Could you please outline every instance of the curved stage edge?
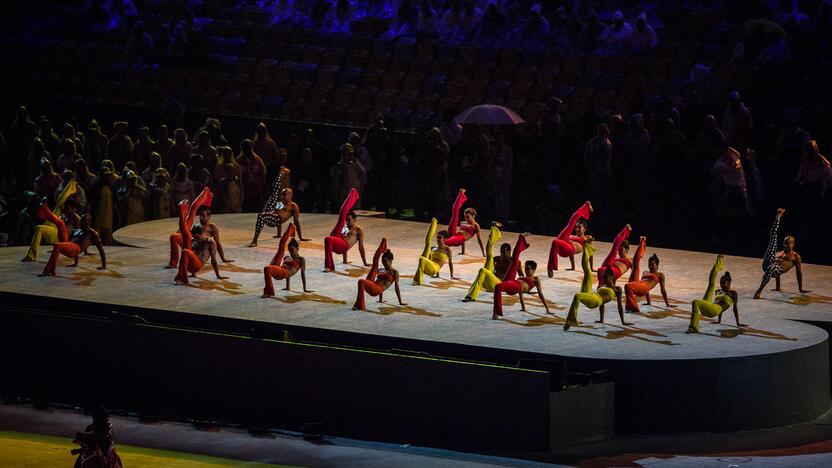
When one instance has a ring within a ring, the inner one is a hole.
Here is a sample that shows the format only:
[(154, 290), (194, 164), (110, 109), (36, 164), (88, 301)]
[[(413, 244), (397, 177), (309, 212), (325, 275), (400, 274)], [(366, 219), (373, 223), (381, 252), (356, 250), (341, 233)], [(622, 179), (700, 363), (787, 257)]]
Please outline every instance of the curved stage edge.
[[(807, 299), (791, 293), (769, 293), (770, 299), (755, 302), (748, 296), (759, 276), (759, 259), (727, 257), (740, 299), (742, 319), (752, 326), (744, 331), (732, 326), (733, 316), (725, 315), (722, 326), (703, 322), (703, 335), (685, 335), (687, 302), (701, 295), (713, 254), (649, 248), (645, 258), (655, 251), (661, 257), (675, 309), (643, 306), (642, 314), (629, 317), (635, 326), (620, 327), (616, 313), (608, 314), (607, 325), (586, 324), (575, 333), (562, 332), (562, 318), (580, 279), (578, 272), (557, 272), (555, 279), (543, 279), (548, 301), (555, 306), (556, 318), (541, 316), (541, 304), (530, 301), (530, 313), (521, 313), (517, 304), (508, 300), (506, 320), (490, 321), (490, 296), (477, 303), (461, 303), (465, 282), (437, 281), (433, 289), (402, 285), (408, 309), (368, 302), (368, 307), (381, 313), (358, 313), (348, 309), (355, 295), (355, 280), (367, 271), (355, 266), (337, 265), (344, 274), (327, 277), (317, 268), (322, 264), (321, 238), (330, 230), (334, 216), (303, 214), (304, 234), (314, 240), (300, 244), (310, 266), (309, 281), (317, 299), (303, 301), (296, 292), (275, 301), (261, 300), (262, 266), (270, 260), (276, 243), (265, 234), (258, 248), (247, 249), (254, 214), (214, 216), (222, 229), (226, 252), (237, 261), (223, 267), (233, 282), (214, 281), (206, 270), (194, 288), (171, 287), (172, 270), (161, 270), (167, 253), (167, 235), (175, 229), (175, 220), (160, 220), (132, 225), (115, 233), (119, 241), (136, 247), (115, 247), (108, 250), (114, 273), (94, 277), (93, 287), (79, 288), (77, 275), (94, 275), (95, 259), (83, 259), (80, 271), (70, 276), (48, 279), (35, 277), (42, 263), (20, 265), (21, 248), (0, 249), (0, 288), (4, 309), (36, 309), (58, 313), (67, 307), (60, 297), (75, 297), (74, 312), (99, 316), (137, 317), (157, 325), (273, 337), (288, 331), (295, 340), (364, 349), (393, 350), (510, 366), (525, 362), (560, 362), (571, 375), (609, 373), (615, 385), (615, 432), (729, 431), (772, 427), (809, 421), (829, 410), (830, 383), (828, 334), (826, 328), (830, 292), (814, 286), (832, 284), (832, 267), (807, 265), (805, 276), (811, 279), (814, 293)], [(422, 244), (427, 224), (368, 218), (360, 220), (368, 234), (368, 257), (383, 233), (395, 252), (397, 268), (409, 275)], [(532, 247), (524, 256), (544, 264), (549, 242), (547, 236), (531, 236)], [(481, 256), (466, 255), (458, 264), (458, 276), (470, 280), (482, 264)], [(592, 322), (594, 313), (581, 310), (581, 321)], [(517, 235), (505, 232), (502, 241), (513, 243)], [(598, 241), (597, 252), (605, 253), (609, 245)], [(793, 279), (783, 279), (786, 289)]]

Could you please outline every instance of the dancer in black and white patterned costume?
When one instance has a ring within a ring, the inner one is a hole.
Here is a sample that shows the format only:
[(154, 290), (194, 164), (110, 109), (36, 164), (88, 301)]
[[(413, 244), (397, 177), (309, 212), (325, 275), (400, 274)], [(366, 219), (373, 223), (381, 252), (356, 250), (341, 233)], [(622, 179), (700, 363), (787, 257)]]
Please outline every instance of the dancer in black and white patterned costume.
[(778, 233), (780, 220), (785, 211), (785, 208), (778, 208), (775, 220), (770, 233), (769, 241), (763, 261), (762, 267), (764, 272), (762, 280), (760, 285), (754, 296), (754, 299), (759, 299), (762, 291), (773, 276), (776, 282), (775, 292), (780, 290), (780, 276), (794, 267), (796, 274), (799, 290), (802, 293), (811, 292), (803, 289), (802, 282), (801, 256), (794, 250), (795, 239), (791, 236), (786, 236), (783, 243), (783, 251), (777, 251), (778, 245)]
[(281, 166), (278, 176), (272, 187), (272, 190), (261, 212), (257, 215), (255, 231), (253, 239), (248, 247), (253, 247), (257, 245), (258, 240), (264, 226), (273, 227), (277, 227), (277, 236), (281, 236), (281, 227), (282, 223), (292, 218), (300, 240), (305, 241), (310, 239), (303, 238), (299, 218), (300, 210), (298, 204), (292, 201), (293, 192), (289, 185), (289, 181), (290, 169)]

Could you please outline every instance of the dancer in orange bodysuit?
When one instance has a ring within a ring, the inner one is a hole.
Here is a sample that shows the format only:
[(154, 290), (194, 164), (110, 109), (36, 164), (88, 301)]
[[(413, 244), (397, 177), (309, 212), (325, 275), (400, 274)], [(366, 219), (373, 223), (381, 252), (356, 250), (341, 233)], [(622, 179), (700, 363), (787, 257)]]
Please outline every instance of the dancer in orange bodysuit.
[(179, 205), (179, 218), (180, 232), (182, 239), (182, 249), (180, 258), (178, 272), (175, 278), (175, 284), (189, 284), (189, 273), (193, 278), (203, 268), (206, 261), (210, 258), (212, 266), (218, 279), (228, 279), (220, 274), (216, 257), (216, 245), (211, 238), (204, 237), (201, 226), (195, 226), (189, 230), (187, 226), (187, 218), (190, 208), (187, 200), (183, 200)]
[(589, 218), (593, 210), (590, 202), (586, 201), (578, 210), (572, 214), (568, 223), (564, 228), (552, 242), (550, 250), (547, 268), (548, 277), (553, 277), (553, 271), (558, 270), (558, 256), (563, 257), (569, 257), (571, 266), (570, 270), (575, 270), (575, 262), (574, 255), (583, 252), (583, 246), (586, 235), (586, 222)]
[[(358, 291), (356, 301), (353, 306), (353, 310), (366, 310), (364, 294), (365, 292), (371, 296), (379, 296), (379, 303), (383, 302), (383, 292), (393, 284), (400, 305), (408, 305), (402, 301), (399, 283), (399, 272), (392, 267), (393, 255), (391, 251), (387, 249), (387, 241), (383, 238), (374, 255), (371, 269), (366, 278), (358, 280)], [(384, 270), (379, 273), (379, 260), (381, 260)]]
[(640, 244), (633, 258), (633, 268), (628, 282), (624, 288), (626, 300), (626, 310), (630, 312), (639, 312), (638, 297), (646, 297), (647, 304), (651, 305), (649, 292), (657, 285), (659, 285), (662, 296), (667, 307), (672, 307), (668, 301), (667, 293), (665, 285), (665, 274), (659, 271), (659, 259), (657, 255), (652, 255), (648, 261), (648, 271), (639, 279), (640, 261), (644, 254), (646, 243), (646, 238), (642, 236), (640, 239)]
[[(299, 255), (299, 244), (294, 238), (296, 231), (294, 224), (290, 223), (287, 229), (282, 235), (278, 249), (270, 264), (263, 268), (265, 285), (262, 297), (271, 297), (275, 295), (273, 283), (273, 279), (279, 280), (286, 279), (286, 286), (285, 290), (290, 290), (290, 278), (299, 271), (301, 275), (301, 279), (304, 292), (314, 292), (307, 289), (305, 273), (306, 265), (305, 258)], [(288, 244), (289, 255), (284, 256)]]
[[(190, 207), (185, 220), (185, 226), (188, 231), (192, 228), (198, 209), (203, 206), (211, 207), (213, 199), (213, 194), (210, 189), (206, 186), (194, 200)], [(179, 249), (182, 244), (182, 226), (180, 222), (180, 230), (170, 235), (169, 239), (170, 245), (170, 256), (169, 263), (165, 268), (176, 268), (180, 257), (180, 253)]]

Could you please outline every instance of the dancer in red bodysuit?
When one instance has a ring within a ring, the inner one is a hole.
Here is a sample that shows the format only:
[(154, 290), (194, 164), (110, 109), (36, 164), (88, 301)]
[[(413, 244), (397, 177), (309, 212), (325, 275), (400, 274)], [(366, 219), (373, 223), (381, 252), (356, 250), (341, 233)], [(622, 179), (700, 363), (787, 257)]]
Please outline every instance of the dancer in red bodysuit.
[(540, 279), (534, 275), (537, 266), (536, 262), (530, 260), (525, 262), (524, 269), (525, 276), (517, 278), (517, 273), (520, 263), (520, 255), (524, 250), (528, 248), (529, 244), (526, 240), (527, 232), (519, 236), (514, 248), (512, 255), (512, 264), (506, 272), (501, 282), (496, 285), (494, 289), (494, 295), (492, 319), (495, 320), (502, 315), (502, 293), (513, 295), (519, 295), (521, 306), (521, 310), (526, 310), (523, 298), (523, 293), (529, 293), (536, 287), (540, 299), (544, 306), (547, 313), (550, 313), (549, 309), (542, 292)]
[[(294, 224), (290, 223), (287, 229), (282, 235), (278, 249), (270, 264), (263, 268), (265, 285), (262, 297), (271, 297), (275, 295), (273, 283), (273, 279), (279, 280), (286, 279), (286, 286), (285, 290), (290, 290), (290, 278), (300, 270), (302, 284), (304, 292), (315, 292), (307, 289), (305, 273), (305, 269), (306, 265), (305, 258), (299, 255), (299, 243), (293, 238), (297, 232)], [(284, 256), (288, 244), (289, 255)]]
[[(194, 200), (189, 209), (185, 222), (186, 228), (189, 232), (192, 227), (199, 208), (203, 206), (211, 207), (213, 199), (213, 192), (206, 186)], [(182, 232), (180, 223), (180, 230), (170, 235), (169, 239), (170, 245), (170, 255), (169, 264), (164, 268), (176, 268), (180, 257), (180, 253), (179, 249), (182, 244)]]
[(648, 271), (639, 279), (640, 261), (644, 254), (646, 243), (646, 238), (642, 236), (640, 240), (639, 246), (633, 258), (633, 266), (629, 280), (624, 289), (626, 300), (626, 310), (630, 312), (640, 312), (638, 301), (638, 297), (646, 297), (647, 305), (651, 305), (649, 293), (656, 285), (659, 285), (662, 296), (667, 307), (672, 307), (669, 303), (665, 283), (665, 274), (659, 271), (659, 258), (655, 254), (650, 257), (648, 261)]
[(547, 273), (550, 278), (553, 277), (553, 271), (558, 270), (558, 257), (569, 257), (571, 266), (570, 270), (575, 270), (575, 262), (574, 255), (582, 253), (584, 241), (586, 237), (586, 222), (590, 217), (593, 210), (591, 203), (587, 200), (578, 210), (572, 214), (568, 223), (564, 228), (552, 242), (549, 254), (547, 269)]
[(476, 209), (469, 207), (463, 212), (464, 222), (458, 223), (460, 209), (467, 200), (465, 189), (460, 189), (452, 209), (452, 215), (447, 230), (449, 234), (444, 243), (449, 246), (462, 246), (462, 254), (465, 254), (465, 242), (475, 236), (476, 236), (483, 256), (485, 256), (485, 250), (480, 233), (480, 227), (476, 220)]
[(228, 279), (220, 275), (216, 258), (216, 246), (212, 239), (204, 237), (201, 226), (195, 226), (189, 230), (187, 226), (187, 218), (189, 211), (189, 205), (187, 200), (183, 200), (179, 205), (179, 218), (180, 232), (182, 239), (182, 249), (179, 264), (178, 272), (175, 278), (175, 284), (189, 284), (189, 273), (193, 278), (203, 268), (206, 260), (210, 259), (213, 268), (218, 279)]
[[(366, 278), (358, 280), (358, 291), (356, 301), (353, 306), (353, 310), (366, 310), (364, 294), (365, 292), (371, 296), (379, 296), (379, 302), (383, 302), (383, 292), (394, 284), (396, 294), (400, 305), (408, 305), (402, 301), (399, 285), (399, 272), (392, 267), (393, 255), (391, 251), (387, 249), (387, 241), (383, 238), (374, 255), (371, 269)], [(383, 271), (379, 272), (379, 261), (380, 259), (384, 267)]]
[(324, 272), (330, 272), (334, 271), (333, 252), (337, 254), (342, 254), (344, 263), (347, 263), (347, 252), (357, 241), (359, 245), (359, 250), (364, 266), (371, 266), (367, 263), (364, 247), (364, 237), (363, 230), (359, 225), (355, 223), (356, 215), (351, 210), (360, 197), (357, 190), (353, 188), (347, 196), (340, 209), (338, 220), (330, 235), (324, 239), (325, 259)]
[(90, 226), (91, 218), (89, 214), (83, 215), (80, 219), (80, 227), (73, 230), (71, 239), (65, 222), (51, 211), (45, 202), (38, 210), (37, 215), (43, 219), (54, 224), (58, 231), (58, 241), (54, 246), (50, 257), (43, 271), (39, 276), (55, 276), (58, 258), (62, 254), (75, 260), (71, 267), (77, 266), (80, 254), (91, 245), (95, 245), (101, 257), (102, 265), (96, 269), (101, 270), (106, 269), (106, 257), (101, 242), (99, 234)]
[(629, 248), (629, 244), (626, 239), (631, 233), (631, 227), (628, 223), (616, 237), (609, 253), (602, 264), (598, 269), (597, 274), (599, 287), (603, 285), (604, 274), (607, 269), (613, 270), (613, 282), (617, 281), (622, 275), (632, 267), (632, 260), (626, 255)]

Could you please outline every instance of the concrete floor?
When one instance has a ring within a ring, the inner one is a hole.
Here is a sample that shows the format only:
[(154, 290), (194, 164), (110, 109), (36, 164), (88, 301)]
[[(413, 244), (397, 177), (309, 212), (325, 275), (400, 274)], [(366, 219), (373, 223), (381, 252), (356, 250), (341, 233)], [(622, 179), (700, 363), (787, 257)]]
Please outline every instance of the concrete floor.
[[(483, 259), (475, 242), (469, 242), (467, 256), (455, 255), (456, 275), (462, 280), (450, 280), (446, 268), (439, 279), (427, 279), (425, 286), (410, 285), (428, 224), (375, 218), (360, 218), (366, 232), (368, 261), (383, 235), (396, 257), (395, 266), (405, 277), (402, 286), (406, 307), (398, 306), (391, 290), (385, 295), (386, 303), (380, 304), (368, 297), (368, 312), (352, 311), (357, 279), (367, 274), (355, 248), (350, 253), (351, 265), (336, 264), (337, 273), (323, 274), (323, 239), (334, 223), (335, 215), (303, 214), (301, 219), (304, 235), (313, 240), (301, 243), (301, 254), (307, 258), (309, 286), (315, 293), (301, 293), (299, 277), (292, 280), (292, 291), (278, 291), (276, 298), (260, 299), (263, 286), (262, 266), (269, 262), (277, 245), (272, 230), (265, 231), (257, 248), (247, 248), (254, 227), (254, 214), (215, 215), (228, 257), (236, 261), (220, 267), (227, 280), (217, 280), (207, 267), (189, 287), (173, 286), (174, 271), (162, 268), (167, 263), (169, 234), (176, 229), (176, 219), (152, 221), (126, 227), (115, 233), (119, 242), (136, 247), (108, 247), (108, 271), (97, 271), (98, 257), (83, 257), (77, 270), (60, 266), (56, 278), (38, 278), (50, 249), (44, 246), (38, 263), (20, 263), (26, 248), (18, 247), (0, 249), (0, 290), (63, 297), (176, 311), (184, 311), (304, 326), (580, 357), (628, 359), (693, 359), (755, 355), (782, 352), (820, 343), (828, 337), (824, 330), (791, 319), (832, 321), (832, 266), (804, 265), (805, 284), (812, 293), (798, 294), (793, 273), (784, 276), (782, 292), (765, 291), (763, 300), (751, 300), (761, 274), (759, 258), (726, 257), (726, 268), (734, 278), (734, 288), (738, 290), (741, 319), (751, 327), (740, 329), (734, 326), (734, 317), (727, 312), (721, 325), (704, 322), (702, 335), (686, 335), (691, 300), (702, 296), (716, 254), (651, 248), (649, 244), (641, 268), (646, 269), (646, 258), (657, 252), (668, 279), (668, 290), (673, 308), (658, 307), (661, 298), (654, 295), (654, 306), (642, 306), (642, 313), (627, 315), (633, 326), (622, 327), (616, 313), (607, 312), (607, 324), (594, 324), (598, 312), (581, 309), (579, 316), (585, 325), (565, 333), (561, 328), (572, 296), (579, 288), (581, 272), (560, 270), (553, 279), (545, 278), (545, 267), (551, 236), (531, 235), (531, 247), (522, 258), (536, 260), (542, 268), (544, 292), (555, 316), (547, 316), (537, 298), (527, 300), (528, 312), (522, 312), (515, 297), (504, 298), (505, 318), (491, 321), (492, 295), (484, 292), (477, 303), (461, 302)], [(596, 265), (606, 255), (610, 244), (598, 241)], [(517, 234), (505, 232), (501, 242), (514, 243)], [(636, 225), (630, 242), (635, 243), (641, 233)], [(561, 268), (569, 264), (561, 259)]]

